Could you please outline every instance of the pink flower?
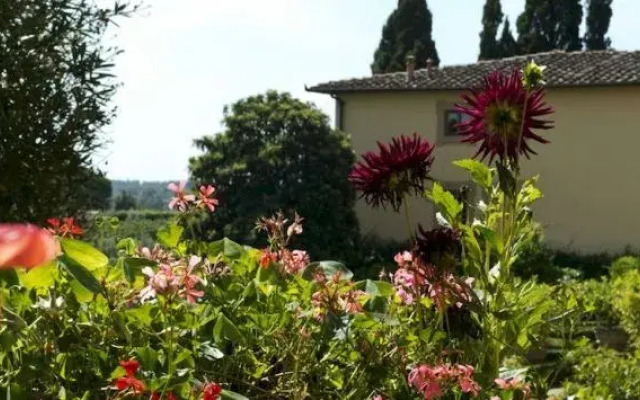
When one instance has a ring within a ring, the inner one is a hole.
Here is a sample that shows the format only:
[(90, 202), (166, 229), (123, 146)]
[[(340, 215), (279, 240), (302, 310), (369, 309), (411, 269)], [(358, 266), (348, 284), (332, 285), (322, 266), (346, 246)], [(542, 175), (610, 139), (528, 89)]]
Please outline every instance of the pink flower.
[(155, 297), (160, 294), (174, 293), (178, 291), (179, 284), (178, 279), (174, 274), (172, 268), (167, 264), (160, 264), (157, 274), (151, 267), (144, 267), (141, 272), (149, 278), (148, 284), (140, 293), (140, 298), (142, 302)]
[(435, 366), (421, 365), (413, 369), (408, 376), (408, 380), (409, 384), (415, 387), (423, 395), (425, 400), (429, 400), (438, 398), (442, 396), (445, 388), (452, 388), (457, 384), (462, 392), (477, 396), (481, 388), (472, 378), (474, 371), (473, 366), (456, 364), (452, 366), (448, 364), (440, 364)]
[(529, 398), (531, 390), (529, 385), (521, 380), (517, 376), (508, 380), (503, 379), (499, 378), (494, 380), (496, 384), (501, 390), (508, 391), (521, 391), (525, 398)]
[(475, 396), (477, 396), (480, 390), (480, 387), (477, 382), (470, 378), (465, 376), (460, 378), (459, 383), (461, 390), (465, 393), (470, 393), (474, 395)]
[(194, 286), (196, 286), (194, 284), (189, 281), (187, 281), (187, 282), (184, 289), (182, 293), (182, 296), (186, 297), (187, 301), (190, 303), (194, 304), (196, 303), (198, 298), (200, 298), (204, 296), (204, 292), (199, 290), (195, 290)]
[(204, 185), (199, 187), (199, 199), (195, 202), (196, 206), (201, 207), (206, 207), (210, 212), (214, 212), (219, 203), (216, 198), (212, 197), (215, 193), (216, 189), (214, 186), (210, 185), (204, 186)]
[(181, 296), (186, 298), (189, 303), (196, 303), (197, 299), (204, 296), (204, 292), (195, 289), (196, 284), (200, 282), (200, 278), (193, 272), (196, 266), (200, 264), (202, 260), (201, 258), (196, 256), (192, 256), (189, 260), (187, 267), (181, 267), (180, 270), (181, 278), (184, 288), (181, 292)]
[(365, 295), (365, 292), (358, 290), (353, 291), (353, 290), (340, 297), (339, 301), (346, 312), (351, 314), (355, 314), (359, 313), (363, 311), (363, 307), (360, 303), (359, 298)]
[(189, 204), (195, 202), (195, 196), (185, 194), (184, 190), (186, 183), (185, 181), (180, 181), (179, 184), (171, 183), (166, 187), (175, 194), (175, 198), (174, 196), (169, 203), (169, 208), (175, 210), (182, 212), (187, 211)]
[(286, 272), (293, 275), (297, 274), (304, 270), (309, 263), (310, 263), (310, 259), (306, 251), (296, 250), (290, 251), (286, 249), (282, 249), (279, 254), (281, 262)]
[(34, 225), (26, 224), (0, 224), (0, 269), (19, 267), (30, 269), (44, 264), (55, 259), (59, 251), (58, 244), (54, 238), (49, 232)]
[(394, 259), (398, 265), (398, 266), (402, 267), (403, 266), (407, 263), (411, 263), (413, 260), (413, 256), (410, 252), (406, 251), (399, 253), (395, 255)]

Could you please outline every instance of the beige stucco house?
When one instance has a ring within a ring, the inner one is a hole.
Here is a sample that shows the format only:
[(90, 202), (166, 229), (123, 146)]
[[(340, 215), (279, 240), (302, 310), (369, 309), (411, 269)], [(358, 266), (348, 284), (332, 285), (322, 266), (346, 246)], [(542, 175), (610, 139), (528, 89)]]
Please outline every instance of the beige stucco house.
[[(547, 100), (555, 109), (555, 130), (541, 132), (552, 143), (533, 147), (539, 155), (524, 163), (523, 171), (526, 176), (540, 174), (539, 184), (544, 194), (534, 210), (535, 218), (544, 225), (546, 242), (553, 247), (586, 253), (605, 251), (616, 252), (629, 246), (640, 250), (640, 52), (601, 51), (569, 53), (557, 51), (530, 56), (524, 56), (460, 66), (452, 66), (378, 75), (364, 78), (330, 82), (310, 87), (310, 91), (329, 94), (336, 99), (336, 123), (338, 128), (350, 133), (355, 151), (359, 154), (376, 148), (376, 141), (387, 141), (394, 135), (417, 132), (436, 144), (436, 161), (433, 168), (433, 176), (452, 189), (468, 183), (466, 175), (451, 163), (455, 160), (470, 157), (476, 152), (473, 145), (460, 143), (452, 125), (461, 117), (451, 109), (464, 89), (477, 85), (485, 74), (495, 69), (519, 67), (534, 58), (538, 64), (546, 65)], [(383, 238), (402, 240), (407, 237), (404, 217), (391, 211), (373, 210), (361, 201), (356, 207), (363, 233), (373, 233)], [(411, 205), (416, 218), (425, 225), (435, 224), (434, 212), (424, 199), (414, 199)]]

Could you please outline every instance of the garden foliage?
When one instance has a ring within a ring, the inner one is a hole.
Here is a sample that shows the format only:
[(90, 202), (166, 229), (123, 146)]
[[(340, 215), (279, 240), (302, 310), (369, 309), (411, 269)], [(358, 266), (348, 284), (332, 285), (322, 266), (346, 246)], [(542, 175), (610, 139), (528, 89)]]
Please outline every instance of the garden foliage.
[[(333, 157), (338, 148), (346, 165), (349, 153), (343, 136), (329, 130), (319, 112), (276, 92), (241, 101), (227, 117), (228, 133), (201, 141), (212, 152), (193, 162), (200, 181), (210, 175), (218, 186), (202, 185), (192, 194), (183, 183), (169, 185), (176, 219), (157, 232), (158, 245), (145, 248), (134, 237), (119, 240), (117, 257), (112, 259), (77, 237), (83, 233), (73, 219), (50, 220), (50, 233), (31, 226), (7, 225), (0, 229), (2, 314), (0, 329), (0, 387), (12, 399), (53, 398), (250, 399), (508, 399), (540, 398), (545, 391), (526, 357), (544, 342), (555, 321), (563, 320), (578, 303), (573, 294), (516, 277), (513, 264), (538, 233), (531, 207), (543, 195), (536, 186), (538, 177), (520, 177), (521, 157), (533, 154), (532, 141), (545, 142), (534, 130), (549, 127), (542, 119), (553, 111), (543, 103), (542, 69), (533, 63), (520, 72), (492, 74), (480, 89), (466, 96), (458, 109), (472, 116), (485, 115), (486, 125), (471, 117), (460, 129), (468, 140), (480, 143), (480, 156), (489, 162), (469, 159), (456, 162), (478, 187), (482, 197), (464, 205), (428, 174), (434, 160), (431, 146), (418, 136), (402, 136), (365, 155), (348, 176), (369, 203), (376, 207), (387, 206), (411, 216), (405, 197), (418, 192), (437, 207), (439, 226), (429, 229), (407, 223), (410, 245), (387, 262), (389, 269), (376, 280), (355, 281), (351, 270), (342, 262), (318, 259), (299, 238), (314, 237), (323, 222), (295, 212), (329, 197), (324, 216), (352, 214), (350, 197), (332, 198), (326, 178), (297, 174), (308, 159), (323, 160), (321, 146), (308, 153), (298, 141), (337, 146), (324, 155)], [(265, 237), (259, 249), (243, 245), (226, 238), (200, 238), (194, 224), (205, 214), (225, 213), (225, 207), (237, 208), (224, 217), (241, 216), (244, 227), (252, 217), (256, 234)], [(255, 216), (266, 195), (285, 210), (268, 217)], [(473, 218), (463, 219), (463, 208), (470, 206)], [(566, 300), (560, 308), (552, 302), (561, 295)], [(274, 187), (285, 189), (286, 197), (277, 197)], [(257, 165), (262, 176), (251, 173)]]

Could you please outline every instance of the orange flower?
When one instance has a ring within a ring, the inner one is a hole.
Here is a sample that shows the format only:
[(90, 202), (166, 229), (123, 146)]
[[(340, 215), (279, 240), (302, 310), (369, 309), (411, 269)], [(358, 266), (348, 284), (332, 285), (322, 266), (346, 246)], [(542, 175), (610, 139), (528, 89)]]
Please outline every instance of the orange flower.
[(58, 245), (55, 239), (49, 232), (34, 225), (28, 224), (0, 224), (0, 269), (19, 267), (24, 267), (28, 269), (42, 265), (56, 258), (58, 251)]

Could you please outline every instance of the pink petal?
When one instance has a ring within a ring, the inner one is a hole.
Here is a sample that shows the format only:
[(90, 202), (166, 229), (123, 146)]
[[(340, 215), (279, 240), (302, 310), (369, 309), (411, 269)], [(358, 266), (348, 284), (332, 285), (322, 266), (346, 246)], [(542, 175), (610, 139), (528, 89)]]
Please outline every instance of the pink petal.
[(169, 183), (167, 187), (169, 190), (175, 193), (177, 193), (181, 190), (178, 185), (177, 185), (174, 183)]
[(55, 239), (49, 232), (34, 225), (26, 224), (0, 224), (0, 269), (5, 268), (19, 267), (32, 268), (46, 263), (56, 258), (58, 251), (58, 245)]

